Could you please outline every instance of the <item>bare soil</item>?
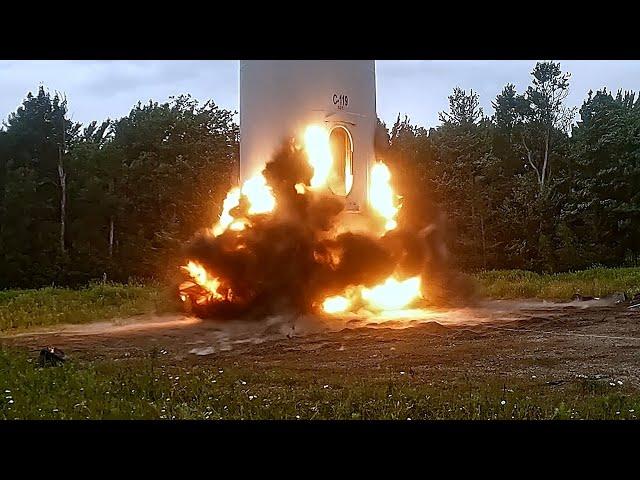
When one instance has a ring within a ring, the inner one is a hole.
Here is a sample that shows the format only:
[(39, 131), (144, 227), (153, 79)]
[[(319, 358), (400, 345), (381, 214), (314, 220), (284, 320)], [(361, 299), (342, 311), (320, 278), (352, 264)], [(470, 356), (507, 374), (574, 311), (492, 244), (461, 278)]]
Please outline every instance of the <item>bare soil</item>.
[(288, 317), (282, 316), (253, 321), (226, 321), (204, 320), (181, 315), (139, 317), (81, 325), (68, 325), (1, 336), (0, 345), (36, 349), (52, 345), (63, 350), (70, 359), (117, 359), (148, 356), (152, 350), (164, 355), (165, 362), (180, 364), (258, 363), (264, 367), (284, 367), (301, 372), (319, 370), (346, 375), (375, 375), (390, 370), (417, 377), (436, 376), (474, 377), (499, 376), (546, 379), (552, 387), (580, 378), (623, 381), (627, 387), (640, 388), (640, 308), (630, 309), (627, 303), (613, 300), (596, 300), (565, 303), (550, 303), (538, 301), (487, 301), (468, 308), (410, 312), (406, 318), (392, 320), (373, 317), (348, 318)]

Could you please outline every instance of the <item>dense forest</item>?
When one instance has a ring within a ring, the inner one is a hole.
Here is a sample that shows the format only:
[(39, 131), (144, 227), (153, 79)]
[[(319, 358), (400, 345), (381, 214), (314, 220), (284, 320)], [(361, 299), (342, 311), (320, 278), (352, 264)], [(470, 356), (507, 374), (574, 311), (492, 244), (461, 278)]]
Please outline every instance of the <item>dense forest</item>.
[[(483, 113), (477, 93), (455, 89), (449, 98), (449, 110), (440, 114), (440, 125), (427, 129), (399, 116), (390, 130), (382, 123), (378, 152), (397, 175), (397, 180), (425, 199), (424, 205), (444, 214), (449, 228), (453, 257), (462, 270), (517, 268), (551, 272), (601, 265), (638, 265), (640, 258), (640, 99), (632, 92), (591, 91), (578, 111), (565, 105), (571, 77), (555, 62), (539, 62), (531, 73), (531, 83), (523, 93), (508, 84), (493, 101), (493, 115)], [(234, 112), (219, 108), (211, 101), (203, 104), (185, 95), (160, 103), (137, 104), (125, 118), (83, 125), (70, 121), (65, 97), (41, 87), (36, 96), (29, 93), (21, 106), (4, 121), (0, 134), (0, 288), (82, 284), (95, 278), (125, 281), (131, 278), (161, 277), (178, 261), (180, 249), (200, 227), (212, 224), (235, 177), (239, 152), (239, 129), (233, 120)]]

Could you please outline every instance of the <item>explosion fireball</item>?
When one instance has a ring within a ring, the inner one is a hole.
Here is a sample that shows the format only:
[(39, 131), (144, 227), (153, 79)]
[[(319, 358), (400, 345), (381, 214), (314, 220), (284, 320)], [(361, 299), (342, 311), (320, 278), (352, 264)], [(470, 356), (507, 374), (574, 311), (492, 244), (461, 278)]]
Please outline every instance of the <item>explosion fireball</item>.
[[(362, 312), (389, 312), (416, 306), (423, 299), (425, 254), (418, 230), (399, 227), (397, 217), (401, 208), (399, 196), (392, 190), (390, 169), (382, 162), (375, 163), (369, 172), (370, 186), (369, 208), (364, 213), (366, 228), (353, 231), (349, 228), (349, 213), (344, 210), (345, 200), (330, 193), (327, 183), (332, 171), (333, 162), (328, 130), (314, 124), (306, 129), (302, 146), (293, 141), (283, 147), (260, 173), (228, 192), (218, 222), (212, 227), (196, 237), (186, 250), (188, 261), (181, 269), (190, 277), (179, 285), (180, 298), (191, 305), (200, 316), (280, 313), (284, 311), (313, 312), (333, 315)], [(344, 180), (349, 184), (352, 180), (348, 171)]]

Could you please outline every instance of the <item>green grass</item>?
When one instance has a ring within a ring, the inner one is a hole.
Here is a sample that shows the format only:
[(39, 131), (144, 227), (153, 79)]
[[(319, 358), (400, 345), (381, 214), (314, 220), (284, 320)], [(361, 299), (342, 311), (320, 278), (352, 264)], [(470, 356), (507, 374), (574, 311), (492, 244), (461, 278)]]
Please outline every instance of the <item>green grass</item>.
[(596, 268), (577, 272), (553, 274), (538, 274), (533, 272), (518, 270), (507, 270), (483, 272), (476, 275), (482, 295), (492, 298), (506, 299), (515, 298), (535, 298), (557, 300), (569, 300), (576, 293), (583, 295), (600, 297), (611, 294), (625, 292), (630, 295), (640, 292), (640, 268)]
[(158, 286), (134, 284), (129, 285), (96, 283), (81, 289), (74, 290), (65, 288), (50, 287), (30, 290), (8, 290), (0, 291), (0, 331), (35, 326), (45, 326), (68, 323), (76, 324), (153, 312), (164, 307), (166, 300)]
[[(0, 419), (120, 419), (137, 418), (160, 419), (534, 419), (635, 419), (640, 409), (640, 391), (629, 386), (603, 380), (575, 378), (560, 386), (545, 385), (546, 379), (513, 378), (492, 376), (470, 378), (431, 371), (428, 377), (416, 378), (389, 371), (361, 374), (347, 371), (343, 373), (321, 369), (303, 370), (297, 365), (265, 367), (258, 364), (221, 359), (217, 364), (181, 364), (155, 350), (143, 358), (97, 359), (91, 361), (73, 358), (61, 367), (40, 368), (36, 366), (37, 351), (0, 348)], [(80, 323), (161, 311), (171, 308), (168, 296), (159, 285), (94, 284), (82, 289), (47, 288), (36, 290), (0, 291), (0, 330), (70, 323)], [(640, 268), (598, 269), (556, 275), (542, 275), (520, 271), (492, 271), (476, 275), (482, 292), (492, 298), (531, 298), (568, 299), (575, 293), (598, 296), (619, 292), (636, 293), (640, 291)]]
[(83, 362), (75, 360), (59, 367), (40, 368), (35, 366), (35, 353), (29, 356), (25, 351), (0, 350), (0, 419), (400, 419), (635, 419), (640, 409), (640, 393), (614, 382), (578, 379), (560, 387), (545, 385), (544, 379), (529, 380), (502, 378), (441, 378), (432, 375), (418, 380), (392, 371), (363, 376), (326, 372), (322, 370), (302, 371), (284, 367), (263, 368), (258, 365), (166, 365), (162, 354), (150, 352), (147, 358)]
[[(0, 291), (0, 331), (68, 323), (77, 324), (147, 313), (167, 311), (176, 308), (162, 286), (158, 285), (95, 283), (81, 289), (73, 289), (51, 287), (29, 290), (10, 290)], [(579, 272), (548, 275), (518, 270), (490, 271), (477, 274), (473, 277), (478, 281), (480, 293), (489, 298), (538, 298), (558, 300), (569, 300), (575, 292), (583, 295), (600, 296), (624, 291), (632, 296), (640, 291), (640, 268), (618, 268), (612, 269), (598, 268)]]

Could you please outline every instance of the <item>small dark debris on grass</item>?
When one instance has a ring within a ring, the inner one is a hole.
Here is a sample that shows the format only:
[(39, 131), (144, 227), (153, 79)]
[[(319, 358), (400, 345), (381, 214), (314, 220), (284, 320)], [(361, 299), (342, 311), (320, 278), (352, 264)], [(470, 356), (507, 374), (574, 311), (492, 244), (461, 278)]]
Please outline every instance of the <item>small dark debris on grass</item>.
[(577, 293), (573, 295), (572, 300), (577, 301), (588, 301), (597, 299), (596, 297), (590, 296), (584, 296), (580, 294)]
[(57, 366), (65, 362), (66, 358), (64, 352), (59, 349), (52, 346), (47, 348), (42, 349), (39, 356), (38, 365), (41, 367), (53, 366)]
[(545, 385), (554, 386), (560, 385), (566, 382), (563, 380), (555, 380), (551, 381), (545, 382)]

